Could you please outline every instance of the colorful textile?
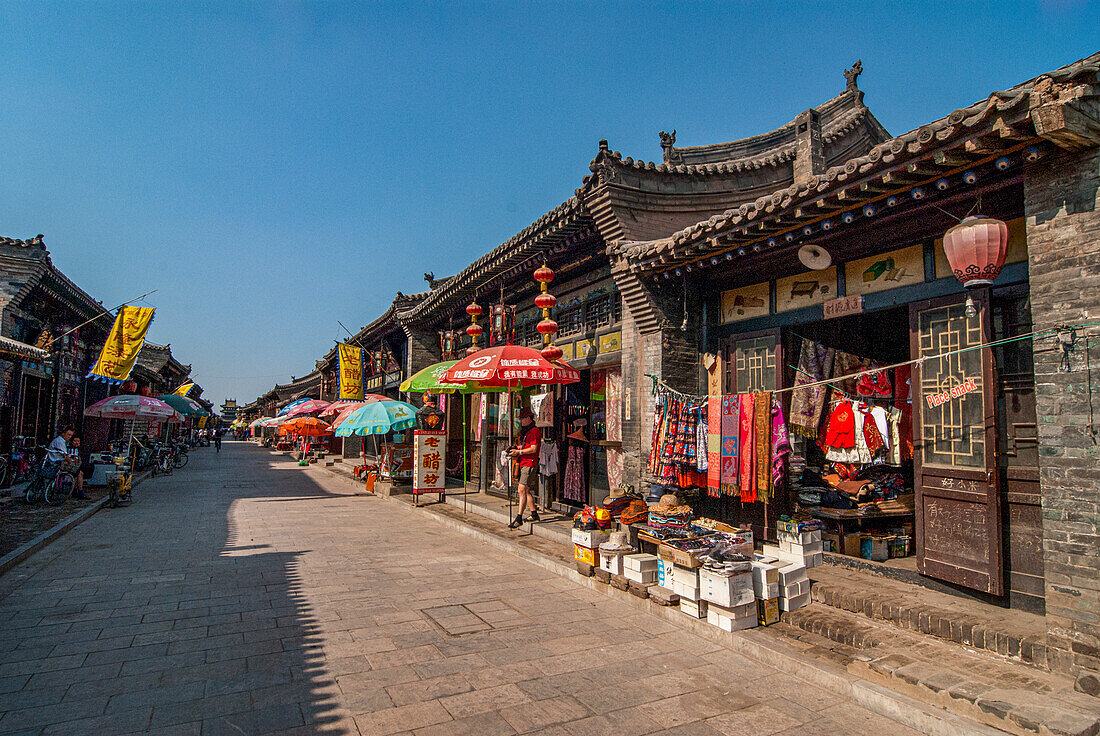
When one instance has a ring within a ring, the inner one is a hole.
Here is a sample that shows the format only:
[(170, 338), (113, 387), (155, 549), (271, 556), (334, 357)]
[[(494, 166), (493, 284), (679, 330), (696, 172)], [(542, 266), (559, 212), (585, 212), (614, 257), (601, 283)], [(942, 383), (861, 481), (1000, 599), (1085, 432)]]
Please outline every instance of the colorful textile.
[(363, 351), (361, 347), (340, 342), (338, 346), (339, 364), (339, 399), (362, 400), (364, 396), (363, 369)]
[(144, 342), (145, 336), (153, 318), (155, 310), (151, 307), (122, 306), (119, 310), (112, 328), (97, 361), (86, 377), (111, 384), (119, 384), (128, 378)]
[(577, 444), (570, 444), (564, 479), (563, 496), (568, 500), (584, 504), (586, 498), (584, 476), (584, 457), (585, 449)]
[(696, 469), (701, 472), (708, 471), (708, 441), (707, 432), (708, 428), (707, 413), (707, 404), (703, 403), (696, 406)]
[[(836, 350), (832, 375), (836, 377), (852, 374), (871, 367), (872, 361), (866, 358)], [(848, 378), (833, 382), (838, 387), (849, 397), (857, 396), (858, 378)]]
[(823, 384), (806, 388), (797, 387), (827, 379), (832, 372), (835, 351), (803, 337), (795, 381), (795, 389), (792, 393), (791, 406), (790, 431), (796, 434), (816, 439), (822, 422), (828, 387)]
[(824, 441), (825, 446), (832, 448), (851, 448), (855, 446), (855, 418), (850, 402), (840, 401), (830, 415)]
[(754, 474), (755, 468), (754, 455), (755, 443), (754, 439), (755, 419), (755, 394), (748, 393), (740, 395), (740, 417), (739, 421), (740, 431), (739, 449), (740, 453), (739, 484), (742, 501), (756, 499)]
[(715, 496), (720, 495), (722, 470), (721, 469), (722, 411), (722, 396), (710, 396), (708, 400), (708, 432), (707, 436), (708, 442), (707, 450), (708, 454), (707, 483), (708, 495)]
[(870, 411), (860, 410), (864, 417), (863, 424), (863, 433), (864, 439), (872, 456), (876, 455), (886, 444)]
[(721, 456), (720, 487), (723, 495), (737, 495), (739, 483), (739, 471), (740, 405), (740, 397), (736, 395), (724, 395), (721, 399)]
[(771, 444), (772, 416), (772, 395), (769, 391), (756, 394), (754, 401), (754, 457), (755, 466), (754, 470), (755, 482), (753, 498), (747, 499), (743, 488), (742, 490), (742, 501), (765, 500), (768, 496), (768, 492), (771, 479)]
[(624, 455), (621, 448), (607, 447), (606, 450), (607, 470), (609, 485), (612, 489), (620, 487), (622, 484)]
[(609, 369), (606, 373), (606, 396), (605, 407), (606, 437), (608, 441), (622, 441), (622, 411), (623, 381), (621, 371), (617, 369)]
[(772, 406), (772, 437), (771, 460), (771, 480), (770, 491), (778, 488), (782, 481), (788, 456), (792, 451), (787, 424), (784, 417), (781, 402), (777, 399), (773, 399)]

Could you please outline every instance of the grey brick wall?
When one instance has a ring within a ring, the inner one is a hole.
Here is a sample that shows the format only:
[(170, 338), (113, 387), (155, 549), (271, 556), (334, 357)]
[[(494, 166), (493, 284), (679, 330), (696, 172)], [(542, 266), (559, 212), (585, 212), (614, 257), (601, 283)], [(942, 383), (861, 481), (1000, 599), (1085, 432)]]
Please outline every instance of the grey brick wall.
[[(1034, 341), (1035, 377), (1039, 441), (1049, 661), (1053, 669), (1078, 674), (1085, 670), (1100, 671), (1100, 448), (1090, 421), (1100, 407), (1100, 328), (1078, 331), (1078, 343), (1070, 355), (1070, 372), (1059, 371), (1061, 351), (1052, 337)], [(1024, 177), (1032, 316), (1037, 330), (1060, 325), (1100, 321), (1100, 152), (1093, 150), (1042, 160), (1026, 168)], [(1090, 341), (1089, 361), (1097, 375), (1090, 390), (1085, 352)], [(1099, 336), (1086, 342), (1085, 335)]]

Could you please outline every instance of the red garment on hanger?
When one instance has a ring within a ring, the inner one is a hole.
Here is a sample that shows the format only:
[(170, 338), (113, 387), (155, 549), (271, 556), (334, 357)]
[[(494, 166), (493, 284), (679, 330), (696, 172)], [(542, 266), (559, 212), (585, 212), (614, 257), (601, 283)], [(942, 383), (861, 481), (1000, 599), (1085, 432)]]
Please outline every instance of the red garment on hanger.
[(850, 403), (846, 401), (841, 401), (829, 416), (824, 443), (827, 447), (846, 449), (855, 447), (855, 421), (854, 412)]

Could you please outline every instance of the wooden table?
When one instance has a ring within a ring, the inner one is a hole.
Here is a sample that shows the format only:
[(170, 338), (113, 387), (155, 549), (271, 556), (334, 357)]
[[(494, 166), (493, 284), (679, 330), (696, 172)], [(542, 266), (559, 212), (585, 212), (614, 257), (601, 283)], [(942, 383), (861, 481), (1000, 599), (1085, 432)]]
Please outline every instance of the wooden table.
[(854, 524), (858, 530), (864, 522), (882, 520), (912, 520), (915, 512), (909, 511), (894, 511), (878, 512), (867, 514), (861, 514), (855, 509), (837, 509), (818, 507), (809, 509), (809, 513), (816, 518), (833, 522), (836, 526), (837, 533), (842, 537), (846, 534), (846, 526)]

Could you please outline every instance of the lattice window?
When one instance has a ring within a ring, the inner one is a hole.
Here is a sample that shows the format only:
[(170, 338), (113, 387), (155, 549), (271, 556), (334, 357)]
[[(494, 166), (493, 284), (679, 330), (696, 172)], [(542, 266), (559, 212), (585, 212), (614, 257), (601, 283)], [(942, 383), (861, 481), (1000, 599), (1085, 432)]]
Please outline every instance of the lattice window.
[(578, 305), (578, 306), (562, 310), (557, 318), (559, 329), (559, 334), (566, 336), (576, 334), (581, 332), (585, 329), (584, 320), (584, 305)]
[(613, 295), (607, 294), (590, 299), (585, 304), (585, 332), (593, 332), (602, 327), (610, 326), (613, 322)]

